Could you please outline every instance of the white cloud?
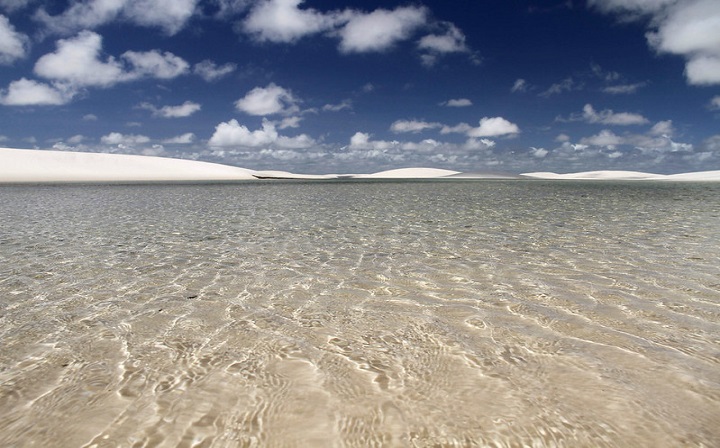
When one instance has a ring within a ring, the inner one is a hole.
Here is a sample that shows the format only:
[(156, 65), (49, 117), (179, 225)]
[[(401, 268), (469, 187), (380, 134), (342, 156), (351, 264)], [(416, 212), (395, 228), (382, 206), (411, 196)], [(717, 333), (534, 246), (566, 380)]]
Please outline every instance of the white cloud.
[(603, 92), (611, 94), (631, 94), (636, 93), (639, 88), (644, 87), (647, 83), (641, 82), (642, 83), (628, 84), (617, 85), (609, 86), (603, 88)]
[(237, 120), (233, 119), (228, 122), (223, 122), (217, 125), (214, 133), (209, 141), (209, 145), (215, 147), (228, 147), (233, 146), (256, 147), (268, 145), (275, 141), (278, 135), (274, 125), (268, 121), (264, 119), (262, 129), (251, 131), (244, 125), (240, 125)]
[(76, 145), (82, 143), (87, 138), (84, 136), (79, 134), (71, 137), (67, 139), (67, 142), (71, 144)]
[(667, 120), (665, 121), (661, 121), (656, 123), (651, 129), (648, 134), (652, 136), (663, 136), (670, 137), (673, 135), (674, 131), (671, 120)]
[(470, 52), (466, 44), (466, 39), (462, 31), (453, 24), (448, 22), (442, 22), (441, 25), (446, 28), (444, 34), (433, 34), (422, 37), (418, 43), (418, 48), (423, 52), (422, 59), (424, 65), (431, 66), (435, 64), (441, 55), (451, 53), (461, 53)]
[(193, 66), (193, 72), (197, 75), (201, 76), (205, 81), (210, 82), (215, 81), (235, 71), (237, 67), (236, 64), (231, 63), (227, 63), (221, 66), (219, 66), (210, 60), (205, 60)]
[(356, 150), (364, 150), (385, 151), (398, 146), (400, 142), (394, 141), (372, 140), (370, 134), (367, 133), (357, 132), (351, 137), (349, 148)]
[(513, 93), (520, 92), (524, 92), (528, 90), (528, 84), (526, 80), (521, 78), (518, 78), (514, 83), (511, 89), (512, 94)]
[(579, 90), (582, 88), (582, 85), (577, 83), (572, 77), (568, 77), (560, 82), (552, 85), (545, 91), (538, 94), (543, 97), (549, 97), (553, 95), (560, 94), (564, 92)]
[(24, 58), (27, 54), (30, 43), (29, 39), (25, 34), (17, 32), (13, 26), (5, 16), (0, 15), (0, 64), (9, 64), (18, 59)]
[(214, 2), (218, 8), (216, 15), (217, 17), (222, 18), (228, 17), (245, 11), (249, 6), (252, 0), (213, 0), (213, 4)]
[(696, 85), (709, 85), (720, 84), (720, 57), (712, 56), (693, 56), (687, 63), (685, 73), (690, 83)]
[(161, 79), (171, 79), (184, 74), (188, 71), (189, 65), (185, 60), (169, 52), (160, 53), (157, 49), (146, 52), (127, 51), (121, 57), (128, 61), (133, 67), (132, 71), (128, 73), (129, 79), (134, 79), (146, 76)]
[(570, 139), (571, 138), (567, 135), (563, 133), (560, 133), (555, 139), (555, 141), (562, 142), (568, 142)]
[(714, 110), (720, 110), (720, 95), (713, 97), (710, 102), (710, 108)]
[(264, 119), (262, 124), (262, 128), (251, 132), (245, 125), (240, 125), (237, 120), (233, 119), (228, 122), (223, 122), (217, 125), (214, 133), (209, 142), (210, 147), (247, 147), (252, 148), (265, 147), (273, 145), (283, 148), (301, 149), (308, 148), (316, 144), (312, 138), (304, 134), (294, 137), (288, 137), (279, 135), (276, 129), (275, 124), (268, 120)]
[(63, 85), (54, 86), (23, 78), (19, 80), (11, 82), (7, 90), (0, 91), (0, 104), (11, 106), (50, 105), (62, 105), (70, 102), (75, 92)]
[(127, 79), (128, 75), (124, 70), (122, 64), (112, 57), (108, 57), (106, 61), (101, 61), (99, 58), (102, 47), (102, 36), (90, 31), (83, 31), (74, 38), (70, 39), (61, 39), (56, 44), (57, 48), (55, 52), (47, 54), (39, 58), (35, 65), (34, 71), (38, 75), (48, 79), (68, 82), (80, 86), (92, 86), (107, 87)]
[(194, 14), (196, 6), (199, 0), (131, 0), (127, 2), (122, 14), (133, 23), (143, 26), (152, 27), (159, 27), (171, 36), (181, 30), (189, 19)]
[(418, 46), (421, 50), (425, 50), (433, 52), (442, 53), (464, 52), (468, 51), (465, 41), (465, 37), (461, 30), (451, 23), (442, 23), (446, 28), (445, 34), (434, 34), (425, 36), (418, 41)]
[(472, 101), (468, 99), (464, 98), (459, 98), (461, 99), (452, 99), (442, 103), (439, 105), (450, 107), (465, 107), (472, 106)]
[(35, 15), (35, 19), (44, 24), (48, 30), (55, 33), (68, 34), (81, 29), (91, 29), (116, 19), (127, 2), (127, 0), (93, 0), (84, 2), (75, 1), (61, 14), (52, 17), (44, 8), (39, 9)]
[(297, 100), (290, 91), (271, 83), (266, 88), (257, 87), (253, 89), (235, 103), (237, 109), (248, 114), (253, 115), (262, 116), (281, 113), (286, 114), (291, 114), (297, 112)]
[(151, 140), (149, 137), (142, 135), (127, 134), (123, 134), (116, 132), (112, 132), (109, 134), (101, 137), (101, 143), (109, 145), (130, 146), (147, 143)]
[(97, 121), (98, 119), (98, 117), (94, 114), (85, 114), (82, 119), (85, 121)]
[(489, 137), (506, 135), (511, 134), (516, 134), (520, 132), (520, 130), (518, 126), (501, 117), (485, 117), (480, 120), (480, 126), (471, 129), (466, 133), (470, 137)]
[(167, 139), (162, 142), (165, 144), (191, 144), (195, 139), (195, 135), (190, 132), (178, 136)]
[(530, 153), (533, 157), (539, 158), (543, 158), (546, 157), (549, 152), (549, 151), (543, 148), (530, 147), (531, 150)]
[(292, 117), (287, 117), (282, 120), (281, 121), (279, 125), (280, 130), (281, 129), (293, 128), (297, 128), (300, 126), (300, 122), (303, 118), (299, 116), (290, 116)]
[(614, 149), (617, 146), (626, 142), (622, 137), (618, 136), (609, 130), (602, 130), (601, 132), (593, 136), (580, 139), (581, 144), (592, 146), (599, 146), (606, 147), (610, 149)]
[(11, 12), (21, 9), (27, 6), (36, 0), (0, 0), (0, 7), (2, 7), (8, 11)]
[(443, 126), (441, 130), (441, 134), (458, 133), (463, 134), (467, 133), (474, 128), (468, 124), (463, 122), (458, 124), (454, 126), (446, 126), (448, 125)]
[(591, 0), (590, 4), (594, 5), (604, 12), (617, 13), (623, 20), (632, 20), (642, 16), (650, 16), (650, 30), (646, 35), (649, 44), (659, 52), (683, 56), (687, 61), (685, 73), (689, 84), (706, 85), (720, 84), (720, 12), (720, 3), (716, 0), (685, 0), (681, 1), (671, 0)]
[(338, 31), (341, 40), (339, 49), (344, 53), (358, 53), (383, 51), (387, 50), (400, 41), (407, 39), (418, 28), (426, 23), (428, 11), (423, 7), (399, 7), (393, 10), (378, 9), (370, 13), (353, 12), (347, 24)]
[(74, 0), (65, 11), (58, 15), (52, 16), (43, 8), (36, 12), (35, 19), (44, 24), (47, 30), (53, 33), (68, 34), (81, 30), (92, 29), (118, 19), (125, 20), (140, 26), (157, 27), (172, 35), (181, 30), (192, 15), (199, 0), (96, 0), (82, 1)]
[(164, 106), (159, 108), (149, 103), (141, 103), (138, 107), (142, 109), (146, 109), (152, 111), (153, 115), (165, 118), (178, 118), (187, 117), (201, 110), (201, 105), (190, 101), (186, 101), (182, 104), (177, 106)]
[(327, 104), (322, 107), (322, 111), (337, 112), (346, 109), (352, 109), (352, 101), (348, 99), (347, 99), (340, 102), (342, 103), (336, 104)]
[(35, 65), (34, 70), (36, 74), (47, 79), (64, 82), (80, 87), (109, 87), (118, 83), (130, 81), (145, 77), (151, 77), (163, 79), (170, 79), (185, 73), (189, 65), (182, 59), (168, 52), (162, 54), (156, 50), (145, 52), (138, 52), (128, 51), (121, 56), (122, 62), (109, 55), (104, 61), (100, 59), (102, 47), (102, 38), (99, 34), (89, 31), (83, 31), (73, 38), (60, 40), (56, 43), (57, 48), (55, 52), (47, 54), (39, 58)]
[(324, 14), (312, 9), (299, 9), (304, 0), (263, 0), (256, 4), (242, 24), (243, 30), (259, 41), (283, 42), (287, 43), (294, 42), (305, 36), (331, 29), (337, 22), (336, 14)]
[(628, 134), (618, 135), (611, 131), (606, 129), (595, 135), (589, 137), (581, 138), (580, 143), (584, 149), (588, 147), (599, 147), (614, 151), (620, 146), (625, 145), (633, 147), (637, 150), (644, 154), (684, 153), (693, 151), (693, 145), (688, 143), (676, 142), (671, 139), (672, 127), (670, 121), (658, 122), (647, 134)]
[(634, 125), (647, 124), (649, 121), (641, 115), (637, 114), (624, 112), (616, 113), (609, 109), (597, 113), (590, 104), (586, 104), (583, 109), (583, 119), (589, 123), (595, 123), (609, 125)]
[(399, 133), (404, 133), (408, 132), (417, 133), (427, 129), (430, 129), (442, 127), (442, 125), (438, 123), (431, 123), (423, 121), (413, 120), (398, 120), (393, 123), (390, 128), (392, 132)]

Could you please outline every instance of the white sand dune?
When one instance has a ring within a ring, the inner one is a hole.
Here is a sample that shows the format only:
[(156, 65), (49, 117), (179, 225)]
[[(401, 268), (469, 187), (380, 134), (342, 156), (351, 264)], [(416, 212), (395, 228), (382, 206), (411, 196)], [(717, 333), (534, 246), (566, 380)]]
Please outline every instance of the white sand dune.
[(504, 179), (502, 180), (516, 179), (519, 177), (511, 174), (501, 173), (475, 172), (460, 172), (460, 173), (447, 176), (443, 176), (452, 179)]
[(0, 148), (0, 183), (71, 182), (130, 182), (153, 181), (204, 181), (253, 179), (252, 170), (212, 163), (157, 157), (113, 154)]
[(396, 169), (379, 172), (371, 174), (360, 174), (351, 176), (354, 178), (367, 178), (388, 179), (403, 178), (407, 179), (420, 178), (436, 178), (449, 176), (459, 174), (459, 172), (450, 170), (430, 168), (404, 168), (400, 169)]
[(298, 174), (284, 171), (268, 170), (263, 171), (254, 171), (253, 176), (258, 179), (278, 179), (321, 180), (336, 179), (342, 176), (333, 174), (316, 175)]
[(688, 173), (677, 174), (669, 175), (665, 177), (666, 180), (679, 181), (720, 181), (720, 170), (716, 170), (712, 171), (708, 171)]
[(652, 180), (675, 181), (720, 181), (720, 171), (709, 171), (667, 175), (649, 173), (633, 171), (618, 171), (607, 170), (603, 171), (593, 171), (573, 173), (561, 174), (550, 172), (538, 172), (524, 173), (519, 176), (534, 179), (553, 180)]
[[(213, 181), (267, 179), (312, 179), (316, 180), (337, 179), (423, 179), (440, 178), (471, 179), (514, 178), (514, 176), (485, 173), (464, 173), (450, 170), (430, 168), (408, 168), (396, 169), (369, 174), (345, 174), (307, 175), (275, 170), (257, 171), (220, 164), (179, 159), (134, 155), (0, 148), (0, 183), (108, 182)], [(652, 180), (675, 181), (720, 181), (720, 170), (680, 174), (664, 175), (631, 171), (593, 171), (563, 174), (548, 172), (521, 173), (520, 178), (570, 180)]]

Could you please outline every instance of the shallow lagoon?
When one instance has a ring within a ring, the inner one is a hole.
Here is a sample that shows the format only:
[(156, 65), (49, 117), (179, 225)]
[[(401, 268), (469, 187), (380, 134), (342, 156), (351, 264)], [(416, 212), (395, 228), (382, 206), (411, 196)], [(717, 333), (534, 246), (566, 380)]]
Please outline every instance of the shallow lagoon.
[(720, 443), (720, 196), (720, 183), (447, 181), (253, 182), (214, 185), (32, 186), (0, 188), (0, 445), (5, 446), (509, 446), (713, 446)]

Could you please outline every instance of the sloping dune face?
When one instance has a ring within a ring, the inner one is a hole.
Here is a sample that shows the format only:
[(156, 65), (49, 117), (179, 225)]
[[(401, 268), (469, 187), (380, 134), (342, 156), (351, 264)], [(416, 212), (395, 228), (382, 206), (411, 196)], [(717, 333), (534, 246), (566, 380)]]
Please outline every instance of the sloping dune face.
[(389, 170), (366, 175), (359, 175), (353, 176), (359, 178), (410, 178), (408, 179), (417, 178), (431, 178), (442, 177), (459, 174), (457, 171), (431, 168), (403, 168), (401, 169)]
[(32, 150), (0, 148), (0, 183), (53, 182), (91, 182), (156, 181), (201, 181), (253, 179), (252, 170), (218, 164), (186, 160), (147, 156), (38, 150)]

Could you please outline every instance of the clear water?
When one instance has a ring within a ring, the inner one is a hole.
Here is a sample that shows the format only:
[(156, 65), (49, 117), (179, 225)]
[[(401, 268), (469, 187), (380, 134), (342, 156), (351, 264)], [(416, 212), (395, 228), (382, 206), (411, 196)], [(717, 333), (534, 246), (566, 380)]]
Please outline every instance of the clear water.
[(447, 182), (250, 183), (217, 185), (0, 187), (0, 446), (143, 447), (589, 446), (720, 446), (720, 184), (596, 183), (501, 181)]

